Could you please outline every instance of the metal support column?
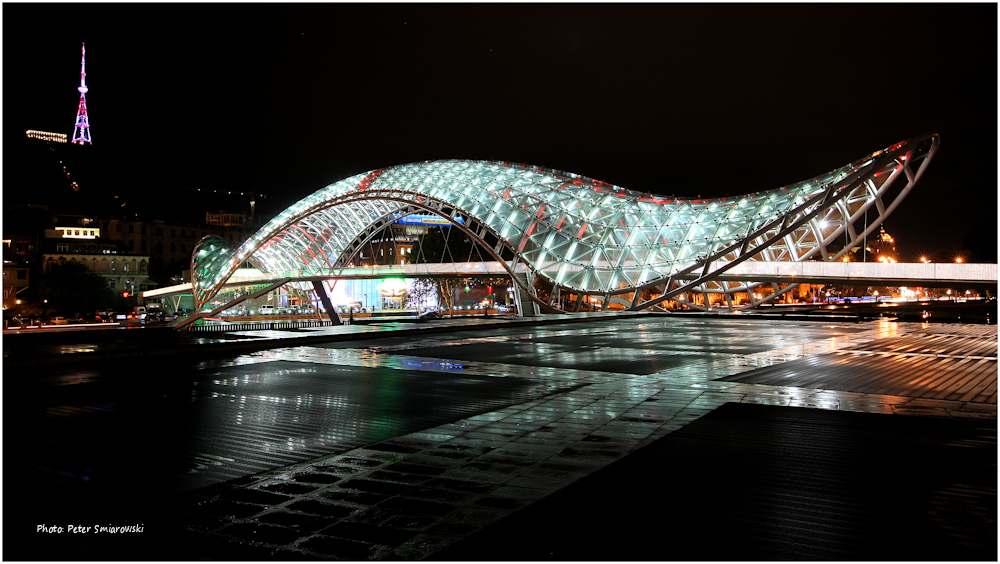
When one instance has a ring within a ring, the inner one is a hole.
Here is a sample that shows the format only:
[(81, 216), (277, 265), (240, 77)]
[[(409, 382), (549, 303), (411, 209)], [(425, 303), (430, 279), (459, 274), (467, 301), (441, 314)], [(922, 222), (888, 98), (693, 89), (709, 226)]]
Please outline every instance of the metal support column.
[(343, 322), (335, 308), (332, 304), (329, 297), (324, 284), (322, 280), (314, 280), (312, 283), (315, 291), (327, 312), (329, 319), (336, 325), (342, 325)]

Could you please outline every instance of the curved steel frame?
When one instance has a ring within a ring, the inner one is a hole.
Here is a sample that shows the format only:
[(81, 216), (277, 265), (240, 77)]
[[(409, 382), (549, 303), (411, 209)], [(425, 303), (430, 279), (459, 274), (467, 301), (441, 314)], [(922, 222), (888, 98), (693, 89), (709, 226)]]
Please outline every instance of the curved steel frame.
[[(899, 204), (921, 176), (940, 143), (936, 133), (904, 141), (815, 178), (773, 190), (720, 199), (692, 199), (635, 192), (575, 174), (510, 162), (445, 160), (412, 163), (356, 175), (323, 188), (286, 209), (235, 250), (219, 238), (205, 237), (192, 254), (192, 281), (199, 306), (211, 300), (241, 264), (248, 261), (276, 278), (336, 277), (356, 251), (391, 222), (414, 212), (430, 212), (445, 218), (483, 245), (532, 299), (548, 310), (565, 311), (555, 306), (555, 296), (561, 292), (575, 294), (577, 309), (583, 296), (600, 296), (606, 306), (613, 298), (626, 301), (630, 310), (654, 307), (668, 299), (681, 300), (687, 292), (702, 292), (706, 297), (704, 308), (711, 307), (710, 295), (717, 295), (716, 303), (730, 309), (752, 308), (795, 287), (778, 288), (764, 300), (753, 299), (756, 284), (717, 280), (726, 271), (744, 260), (784, 261), (835, 260), (863, 242)], [(548, 303), (535, 296), (531, 280), (521, 280), (513, 274), (518, 262), (554, 286)], [(748, 292), (750, 303), (739, 307), (731, 298), (735, 292)], [(902, 189), (889, 191), (899, 178), (906, 178)], [(513, 253), (513, 261), (500, 258), (505, 247)]]

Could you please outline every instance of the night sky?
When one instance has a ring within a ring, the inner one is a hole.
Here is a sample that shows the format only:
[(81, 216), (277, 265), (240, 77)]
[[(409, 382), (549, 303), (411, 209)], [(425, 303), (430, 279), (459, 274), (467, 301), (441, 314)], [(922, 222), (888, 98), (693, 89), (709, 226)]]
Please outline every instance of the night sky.
[[(418, 160), (448, 158), (510, 160), (574, 172), (642, 192), (713, 197), (770, 189), (816, 176), (909, 137), (937, 131), (943, 142), (925, 177), (885, 224), (906, 261), (928, 253), (938, 260), (951, 260), (968, 228), (984, 221), (995, 236), (997, 209), (997, 4), (632, 4), (400, 4), (3, 4), (3, 123), (5, 148), (14, 145), (27, 128), (72, 134), (78, 99), (80, 42), (87, 42), (88, 107), (94, 150), (103, 164), (98, 190), (121, 192), (175, 209), (194, 194), (189, 188), (264, 192), (273, 212), (349, 174)], [(18, 189), (18, 155), (4, 148), (4, 195)]]

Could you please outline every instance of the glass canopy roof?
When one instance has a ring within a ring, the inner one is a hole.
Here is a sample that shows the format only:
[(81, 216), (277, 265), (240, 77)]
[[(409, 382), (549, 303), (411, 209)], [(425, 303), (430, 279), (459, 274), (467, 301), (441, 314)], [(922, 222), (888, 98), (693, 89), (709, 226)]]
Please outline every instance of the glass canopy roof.
[[(529, 165), (498, 161), (438, 160), (399, 165), (349, 177), (321, 189), (284, 210), (240, 246), (232, 250), (219, 238), (206, 238), (195, 249), (191, 264), (198, 302), (206, 303), (241, 264), (248, 261), (274, 278), (335, 277), (360, 246), (387, 225), (408, 214), (429, 212), (442, 216), (483, 242), (489, 233), (488, 251), (499, 261), (501, 246), (513, 251), (514, 260), (503, 261), (512, 274), (517, 263), (562, 289), (589, 294), (617, 294), (651, 286), (695, 270), (709, 272), (743, 260), (835, 260), (840, 256), (829, 249), (836, 241), (849, 246), (877, 226), (916, 180), (906, 162), (929, 157), (937, 147), (937, 135), (905, 141), (814, 178), (769, 191), (716, 199), (695, 199), (638, 192), (571, 173)], [(909, 182), (903, 192), (888, 204), (883, 199), (891, 182), (905, 172)], [(859, 215), (873, 206), (877, 209), (864, 227), (856, 223)]]

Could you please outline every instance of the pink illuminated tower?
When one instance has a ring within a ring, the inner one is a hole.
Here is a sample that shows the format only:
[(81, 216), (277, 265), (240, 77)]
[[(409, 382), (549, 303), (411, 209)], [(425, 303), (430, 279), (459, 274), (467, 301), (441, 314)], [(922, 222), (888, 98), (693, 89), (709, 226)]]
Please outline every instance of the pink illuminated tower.
[(88, 90), (86, 83), (85, 60), (85, 42), (81, 47), (82, 52), (81, 67), (81, 82), (78, 90), (80, 93), (80, 98), (74, 131), (71, 143), (80, 145), (91, 144), (91, 138), (87, 113), (85, 94)]

